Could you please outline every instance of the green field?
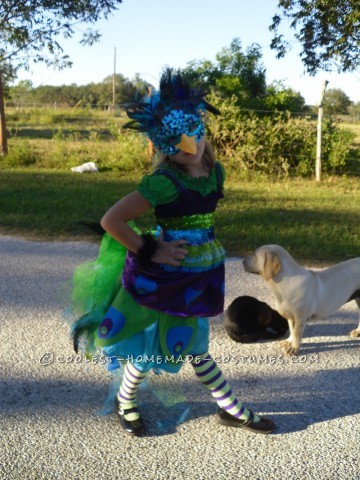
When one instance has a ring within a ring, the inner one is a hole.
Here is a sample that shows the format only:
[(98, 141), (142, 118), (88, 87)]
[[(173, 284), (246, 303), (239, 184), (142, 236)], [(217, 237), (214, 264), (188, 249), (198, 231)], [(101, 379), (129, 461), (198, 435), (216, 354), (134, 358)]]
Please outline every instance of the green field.
[[(219, 203), (217, 214), (217, 234), (224, 245), (228, 256), (239, 256), (264, 244), (277, 243), (286, 248), (299, 259), (315, 262), (330, 262), (360, 256), (360, 178), (329, 178), (318, 184), (311, 180), (300, 179), (271, 181), (263, 177), (255, 181), (230, 179), (226, 181), (225, 200)], [(112, 204), (124, 195), (135, 189), (139, 180), (140, 175), (126, 176), (113, 173), (87, 174), (62, 173), (50, 171), (14, 170), (0, 172), (0, 233), (39, 239), (61, 239), (65, 240), (98, 238), (81, 225), (81, 221), (96, 222)], [(151, 215), (147, 215), (138, 223), (142, 228), (152, 227), (155, 221)]]

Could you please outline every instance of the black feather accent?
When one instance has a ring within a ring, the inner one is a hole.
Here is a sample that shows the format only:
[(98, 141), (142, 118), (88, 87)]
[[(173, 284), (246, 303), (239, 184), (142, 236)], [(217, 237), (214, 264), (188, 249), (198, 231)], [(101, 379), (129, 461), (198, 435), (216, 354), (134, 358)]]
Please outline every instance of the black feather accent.
[(167, 68), (164, 72), (161, 78), (160, 83), (160, 100), (166, 104), (170, 104), (174, 102), (183, 102), (188, 100), (191, 96), (190, 88), (188, 83), (179, 70), (175, 74), (171, 68)]
[(204, 104), (204, 108), (211, 113), (213, 113), (214, 115), (218, 115), (222, 112), (215, 107), (210, 104), (204, 100), (202, 100), (203, 104)]
[(87, 329), (84, 327), (85, 328), (80, 328), (75, 331), (73, 335), (73, 347), (76, 354), (78, 353), (79, 349), (79, 342), (82, 335), (86, 333)]

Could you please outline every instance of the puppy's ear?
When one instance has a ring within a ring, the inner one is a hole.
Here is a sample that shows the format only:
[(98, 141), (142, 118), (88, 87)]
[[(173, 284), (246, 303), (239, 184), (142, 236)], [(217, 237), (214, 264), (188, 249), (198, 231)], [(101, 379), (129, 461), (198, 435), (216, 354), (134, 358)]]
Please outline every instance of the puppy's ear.
[(265, 256), (263, 273), (263, 277), (267, 282), (279, 273), (281, 269), (281, 263), (276, 253), (272, 252), (268, 252), (264, 254), (266, 255)]

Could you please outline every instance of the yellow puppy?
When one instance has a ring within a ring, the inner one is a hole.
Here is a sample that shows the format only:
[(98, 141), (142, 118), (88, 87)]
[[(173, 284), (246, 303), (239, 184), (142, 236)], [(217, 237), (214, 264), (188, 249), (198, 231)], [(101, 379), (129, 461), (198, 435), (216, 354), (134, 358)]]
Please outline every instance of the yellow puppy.
[[(279, 245), (266, 245), (257, 249), (254, 254), (245, 258), (243, 262), (245, 271), (261, 275), (272, 290), (275, 298), (275, 309), (288, 320), (290, 332), (289, 338), (280, 343), (288, 355), (297, 355), (299, 350), (307, 320), (311, 318), (324, 318), (334, 313), (349, 301), (354, 299), (360, 309), (360, 257), (348, 260), (318, 272), (306, 269), (297, 264), (288, 252)], [(360, 337), (360, 321), (358, 327), (349, 334), (354, 337)]]

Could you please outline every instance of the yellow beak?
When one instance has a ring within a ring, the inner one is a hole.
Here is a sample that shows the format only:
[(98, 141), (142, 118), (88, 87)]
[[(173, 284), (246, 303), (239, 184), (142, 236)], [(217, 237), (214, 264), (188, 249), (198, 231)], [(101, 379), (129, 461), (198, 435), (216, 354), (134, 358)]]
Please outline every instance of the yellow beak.
[(182, 134), (181, 139), (181, 141), (176, 145), (175, 146), (185, 152), (190, 154), (195, 155), (197, 151), (196, 136), (192, 136), (190, 137), (185, 134)]

